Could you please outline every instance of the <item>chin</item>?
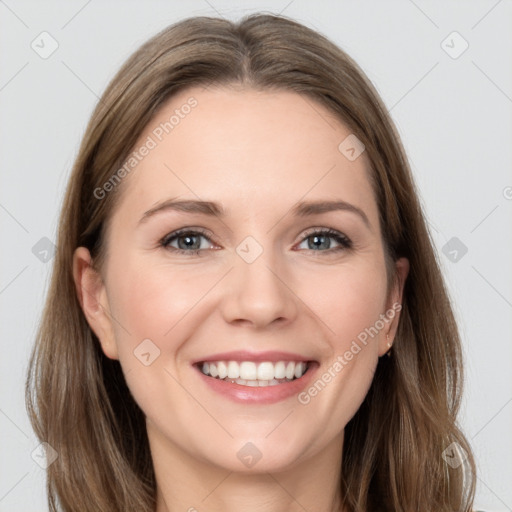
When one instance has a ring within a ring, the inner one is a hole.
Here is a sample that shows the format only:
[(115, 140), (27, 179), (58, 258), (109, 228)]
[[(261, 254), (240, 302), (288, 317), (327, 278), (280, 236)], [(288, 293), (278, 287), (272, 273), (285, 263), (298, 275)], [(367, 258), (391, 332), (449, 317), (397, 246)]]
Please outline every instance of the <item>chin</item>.
[(217, 444), (217, 449), (212, 453), (205, 454), (205, 458), (212, 464), (233, 472), (252, 474), (285, 471), (292, 468), (298, 464), (303, 456), (306, 449), (305, 443), (300, 444), (287, 442), (280, 436), (270, 439), (275, 434), (270, 434), (270, 437), (265, 437), (268, 432), (260, 437), (254, 435), (232, 439), (225, 443), (223, 447)]

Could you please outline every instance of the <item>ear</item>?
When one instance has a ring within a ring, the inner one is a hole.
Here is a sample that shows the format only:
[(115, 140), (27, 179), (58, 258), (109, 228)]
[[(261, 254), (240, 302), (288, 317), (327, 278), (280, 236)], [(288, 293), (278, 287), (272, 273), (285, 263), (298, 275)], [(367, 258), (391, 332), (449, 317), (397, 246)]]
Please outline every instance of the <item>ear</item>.
[(118, 359), (117, 346), (116, 346), (112, 320), (105, 285), (99, 272), (93, 268), (92, 261), (89, 250), (84, 247), (78, 247), (75, 251), (73, 257), (73, 274), (77, 295), (81, 306), (88, 323), (100, 341), (102, 349), (106, 356), (112, 359)]
[(389, 320), (386, 324), (379, 341), (379, 356), (382, 356), (390, 350), (388, 343), (392, 345), (394, 341), (399, 321), (402, 304), (404, 286), (409, 272), (409, 259), (402, 257), (395, 262), (396, 278), (388, 298), (386, 305), (386, 312), (384, 313)]

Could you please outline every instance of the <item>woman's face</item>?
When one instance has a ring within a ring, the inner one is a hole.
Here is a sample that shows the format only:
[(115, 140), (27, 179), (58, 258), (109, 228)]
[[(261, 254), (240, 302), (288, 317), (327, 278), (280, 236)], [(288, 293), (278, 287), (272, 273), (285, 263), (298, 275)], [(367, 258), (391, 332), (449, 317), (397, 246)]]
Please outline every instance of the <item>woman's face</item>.
[[(108, 237), (108, 252), (101, 280), (86, 267), (87, 251), (79, 248), (75, 256), (75, 277), (88, 292), (83, 294), (83, 308), (108, 357), (118, 359), (133, 397), (146, 415), (150, 444), (154, 447), (235, 471), (270, 471), (287, 468), (327, 450), (341, 450), (344, 427), (358, 409), (368, 391), (379, 357), (387, 351), (398, 321), (401, 284), (393, 288), (387, 297), (386, 267), (376, 204), (368, 178), (366, 157), (347, 129), (322, 106), (295, 93), (194, 88), (183, 91), (165, 104), (135, 144), (137, 166), (122, 178), (122, 193), (112, 217)], [(404, 279), (407, 273), (407, 260), (398, 260), (397, 269)], [(283, 383), (282, 378), (300, 376), (305, 366), (309, 368), (303, 376)], [(313, 205), (338, 202), (338, 209)], [(224, 382), (219, 378), (229, 371), (230, 379)], [(202, 374), (203, 367), (217, 377)], [(231, 383), (238, 375), (245, 380)]]

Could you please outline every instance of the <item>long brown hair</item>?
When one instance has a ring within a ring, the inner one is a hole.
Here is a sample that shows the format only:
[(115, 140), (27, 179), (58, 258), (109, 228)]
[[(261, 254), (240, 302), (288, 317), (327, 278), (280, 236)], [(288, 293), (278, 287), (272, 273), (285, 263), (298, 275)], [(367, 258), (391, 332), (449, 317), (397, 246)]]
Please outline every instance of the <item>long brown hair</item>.
[[(404, 288), (403, 307), (391, 357), (380, 358), (372, 386), (358, 412), (346, 426), (343, 453), (341, 491), (347, 511), (471, 511), (474, 496), (476, 473), (471, 448), (457, 424), (463, 377), (461, 345), (450, 302), (401, 141), (384, 105), (362, 70), (346, 53), (320, 34), (284, 16), (253, 14), (236, 23), (211, 17), (192, 17), (168, 27), (143, 45), (126, 62), (108, 86), (91, 117), (69, 180), (61, 214), (52, 278), (27, 377), (26, 390), (27, 406), (35, 434), (58, 452), (58, 458), (47, 468), (47, 488), (50, 510), (146, 512), (155, 510), (156, 485), (143, 414), (128, 390), (118, 361), (107, 359), (86, 320), (77, 297), (72, 270), (73, 251), (81, 245), (90, 249), (95, 266), (100, 269), (105, 251), (105, 229), (123, 187), (118, 187), (99, 200), (96, 193), (122, 166), (141, 133), (163, 102), (179, 91), (194, 85), (240, 85), (261, 90), (291, 90), (325, 106), (365, 144), (370, 176), (379, 210), (384, 248), (392, 262), (402, 255), (410, 260), (410, 271)], [(467, 458), (458, 468), (446, 463), (442, 452), (450, 446), (460, 447)]]

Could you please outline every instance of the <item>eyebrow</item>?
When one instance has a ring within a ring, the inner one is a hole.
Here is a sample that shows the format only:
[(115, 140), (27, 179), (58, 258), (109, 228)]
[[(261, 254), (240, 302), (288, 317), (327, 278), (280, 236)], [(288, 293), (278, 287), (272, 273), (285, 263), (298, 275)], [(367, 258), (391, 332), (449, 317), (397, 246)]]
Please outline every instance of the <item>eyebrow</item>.
[[(158, 213), (170, 210), (212, 216), (225, 217), (226, 213), (223, 207), (217, 203), (209, 201), (189, 200), (178, 200), (172, 198), (158, 204), (145, 212), (139, 222), (139, 224), (143, 223)], [(318, 201), (300, 202), (293, 207), (291, 211), (292, 215), (299, 217), (306, 217), (334, 211), (345, 211), (353, 213), (360, 217), (368, 228), (371, 230), (371, 226), (368, 218), (364, 211), (358, 207), (352, 204), (342, 200), (326, 201)]]

